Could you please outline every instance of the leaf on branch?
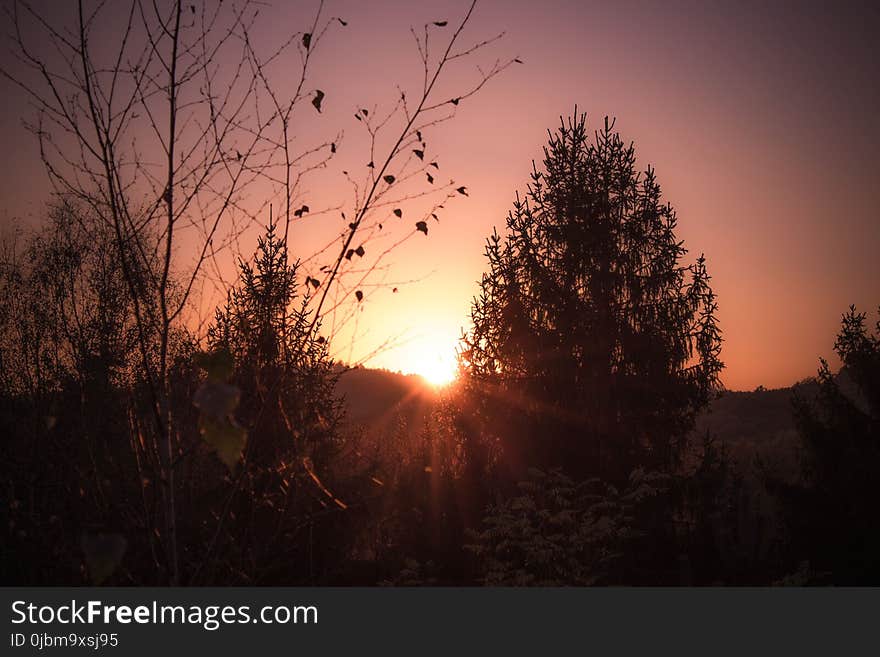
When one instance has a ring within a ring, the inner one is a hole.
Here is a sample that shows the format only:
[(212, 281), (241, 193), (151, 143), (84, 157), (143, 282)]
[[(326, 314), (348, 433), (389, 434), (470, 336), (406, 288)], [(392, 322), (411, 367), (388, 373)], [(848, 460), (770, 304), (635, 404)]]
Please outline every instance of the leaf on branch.
[(325, 344), (326, 340), (327, 339), (323, 336), (318, 336), (317, 341), (318, 344)]
[(230, 416), (238, 406), (241, 392), (238, 387), (230, 384), (209, 380), (200, 385), (193, 398), (193, 403), (202, 413), (220, 421)]
[(231, 471), (239, 459), (247, 438), (247, 431), (230, 418), (216, 419), (202, 414), (199, 419), (199, 430), (204, 439), (215, 451), (220, 459), (227, 467)]
[(434, 167), (435, 169), (439, 169), (439, 166), (437, 162), (435, 161), (430, 163), (430, 166)]
[(321, 111), (321, 105), (325, 95), (322, 90), (318, 89), (315, 93), (315, 97), (311, 100), (313, 105), (320, 114)]
[(426, 236), (428, 233), (428, 229), (427, 225), (425, 221), (419, 221), (415, 224), (417, 230), (423, 232)]
[(304, 47), (307, 51), (310, 47), (311, 41), (311, 33), (304, 33), (302, 39), (302, 43)]
[(370, 161), (366, 166), (369, 168), (375, 168), (375, 165), (373, 161)]
[(319, 288), (321, 283), (318, 279), (310, 277), (307, 277), (307, 279), (306, 283), (312, 285), (315, 289)]
[(433, 176), (429, 173), (426, 172), (427, 180), (430, 184), (433, 184), (434, 180)]
[(399, 208), (393, 210), (394, 215), (401, 219), (402, 216), (402, 210)]
[(355, 251), (355, 252), (359, 257), (363, 257), (365, 254), (365, 250), (363, 246), (361, 244)]
[(422, 137), (422, 133), (418, 130), (417, 129), (416, 133), (418, 141), (421, 142), (424, 146), (424, 141)]
[(398, 288), (396, 287), (394, 287), (392, 291), (393, 293), (397, 293), (398, 292)]
[(121, 562), (127, 548), (127, 541), (125, 537), (119, 534), (100, 534), (83, 534), (80, 543), (92, 583), (98, 585), (107, 579), (117, 568)]
[(438, 27), (445, 27), (448, 23), (448, 21), (444, 20), (442, 21), (437, 21), (433, 22), (434, 25)]
[(354, 230), (357, 229), (358, 225), (356, 222), (350, 222), (348, 226), (350, 230)]
[(420, 160), (424, 160), (424, 151), (419, 149), (414, 149), (413, 152)]
[(356, 114), (354, 115), (356, 119), (360, 121), (362, 120), (360, 115), (358, 114)]
[(364, 296), (362, 291), (358, 290), (355, 293), (356, 298), (359, 303), (362, 302)]
[(298, 217), (302, 217), (303, 215), (304, 214), (309, 212), (309, 206), (305, 205), (302, 206), (302, 207), (294, 212), (294, 216)]
[(449, 101), (450, 102), (454, 105), (456, 106), (459, 104), (460, 100), (460, 98), (456, 97), (458, 98), (454, 98)]
[(431, 215), (439, 224), (439, 219), (436, 213), (432, 213)]
[(331, 151), (331, 153), (336, 153), (337, 149), (337, 147), (335, 143), (331, 143), (330, 147)]
[(394, 176), (389, 174), (384, 176), (383, 179), (386, 183), (390, 185), (394, 183), (396, 179), (395, 178)]
[(516, 63), (521, 64), (525, 63), (519, 58), (514, 58), (514, 60), (512, 60)]
[(465, 186), (461, 186), (456, 189), (456, 191), (460, 194), (466, 196), (468, 196), (468, 194)]
[(360, 112), (364, 115), (362, 116), (367, 117), (368, 115), (368, 110), (366, 109), (361, 109)]
[(345, 255), (345, 258), (349, 260), (351, 260), (351, 259), (354, 254), (354, 250), (352, 249), (348, 249)]

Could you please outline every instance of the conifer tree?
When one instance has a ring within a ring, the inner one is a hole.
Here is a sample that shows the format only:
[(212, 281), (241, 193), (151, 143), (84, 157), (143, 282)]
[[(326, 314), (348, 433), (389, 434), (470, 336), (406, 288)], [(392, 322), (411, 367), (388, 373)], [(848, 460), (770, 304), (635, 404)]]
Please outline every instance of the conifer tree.
[(832, 583), (840, 585), (876, 585), (880, 580), (880, 525), (873, 491), (880, 462), (880, 321), (875, 325), (873, 335), (866, 324), (867, 315), (851, 307), (842, 318), (841, 328), (834, 346), (843, 367), (837, 375), (832, 374), (829, 363), (822, 358), (817, 380), (819, 393), (813, 398), (797, 388), (794, 403), (794, 415), (801, 444), (802, 466), (799, 480), (793, 483), (784, 481), (777, 475), (768, 475), (768, 485), (780, 498), (789, 535), (791, 557), (802, 564), (801, 571), (787, 580), (800, 583)]
[(564, 465), (569, 473), (624, 480), (634, 466), (665, 467), (674, 460), (677, 445), (692, 424), (695, 413), (706, 404), (719, 384), (721, 338), (716, 319), (717, 306), (703, 256), (685, 265), (686, 248), (676, 235), (676, 213), (663, 199), (652, 167), (639, 174), (634, 146), (623, 141), (608, 119), (591, 140), (583, 113), (576, 116), (563, 123), (544, 149), (543, 170), (534, 167), (526, 199), (516, 198), (503, 238), (496, 232), (487, 240), (486, 255), (490, 264), (472, 307), (473, 328), (465, 337), (461, 357), (467, 387), (477, 401), (483, 443), (501, 442), (505, 461), (521, 473), (526, 466)]
[[(335, 376), (326, 341), (319, 334), (320, 324), (314, 326), (308, 309), (310, 282), (297, 281), (299, 262), (289, 264), (286, 243), (276, 234), (277, 226), (273, 222), (259, 239), (255, 262), (240, 261), (239, 285), (230, 290), (225, 306), (215, 312), (215, 321), (208, 333), (209, 346), (213, 351), (226, 350), (231, 354), (234, 365), (234, 382), (242, 391), (240, 414), (245, 425), (250, 427), (250, 457), (268, 466), (291, 457), (318, 459), (330, 449), (341, 407), (334, 394)], [(298, 293), (303, 286), (305, 294)]]

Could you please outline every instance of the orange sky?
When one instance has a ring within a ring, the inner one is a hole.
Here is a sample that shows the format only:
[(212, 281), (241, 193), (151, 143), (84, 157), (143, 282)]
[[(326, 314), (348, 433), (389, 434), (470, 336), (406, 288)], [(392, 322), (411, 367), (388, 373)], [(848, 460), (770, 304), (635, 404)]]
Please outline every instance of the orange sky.
[[(476, 40), (506, 29), (505, 38), (472, 63), (450, 70), (449, 89), (473, 77), (473, 64), (516, 55), (524, 59), (459, 107), (456, 119), (427, 133), (428, 148), (441, 164), (441, 174), (467, 185), (470, 196), (450, 203), (427, 237), (417, 234), (392, 253), (385, 287), (368, 288), (358, 319), (335, 338), (337, 356), (357, 361), (390, 339), (393, 345), (367, 361), (367, 365), (411, 372), (451, 357), (484, 266), (483, 241), (495, 225), (501, 228), (516, 191), (524, 191), (533, 158), (538, 158), (548, 130), (577, 104), (598, 125), (604, 115), (613, 115), (624, 138), (634, 140), (641, 163), (654, 165), (666, 197), (678, 211), (681, 236), (693, 254), (705, 252), (718, 296), (724, 338), (725, 384), (732, 389), (784, 386), (815, 372), (818, 356), (830, 354), (840, 315), (851, 302), (870, 310), (880, 303), (880, 186), (876, 184), (875, 163), (880, 144), (876, 33), (880, 32), (880, 8), (802, 3), (768, 9), (762, 3), (546, 2), (481, 1), (466, 35)], [(316, 208), (348, 203), (348, 189), (339, 176), (342, 168), (364, 167), (364, 146), (353, 110), (393, 102), (396, 82), (407, 87), (421, 72), (409, 26), (463, 15), (467, 2), (327, 2), (328, 14), (344, 17), (350, 25), (329, 35), (321, 47), (311, 86), (327, 90), (323, 115), (303, 115), (299, 126), (304, 135), (346, 132), (337, 162), (303, 189), (303, 200)], [(18, 217), (34, 222), (47, 198), (48, 184), (38, 161), (35, 140), (20, 129), (19, 117), (28, 111), (21, 95), (3, 80), (0, 87), (7, 100), (0, 115), (0, 129), (7, 152), (0, 178), (3, 222)], [(259, 36), (269, 43), (304, 27), (306, 3), (265, 8)], [(337, 216), (329, 214), (298, 225), (291, 248), (306, 258), (339, 229)]]

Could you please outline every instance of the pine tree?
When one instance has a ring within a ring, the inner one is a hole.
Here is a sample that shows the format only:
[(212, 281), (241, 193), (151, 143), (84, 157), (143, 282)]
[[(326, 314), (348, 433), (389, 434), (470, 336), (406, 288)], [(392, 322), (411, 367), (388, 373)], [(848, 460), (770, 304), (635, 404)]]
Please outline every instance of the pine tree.
[(838, 375), (832, 374), (829, 364), (823, 358), (818, 374), (818, 393), (813, 399), (796, 389), (794, 413), (801, 443), (803, 463), (799, 481), (791, 483), (769, 476), (767, 483), (780, 497), (790, 537), (791, 557), (802, 563), (801, 573), (787, 580), (802, 583), (832, 583), (844, 585), (867, 585), (880, 583), (880, 521), (876, 510), (875, 483), (880, 461), (880, 320), (872, 336), (866, 325), (866, 315), (851, 307), (845, 315), (834, 347), (843, 365)]
[(521, 473), (526, 466), (549, 467), (562, 464), (570, 473), (624, 480), (634, 466), (664, 467), (674, 460), (678, 443), (719, 384), (721, 338), (716, 319), (717, 306), (703, 256), (688, 266), (682, 263), (687, 251), (675, 234), (677, 222), (673, 208), (661, 200), (661, 190), (652, 168), (637, 173), (635, 147), (625, 144), (608, 119), (591, 141), (583, 114), (575, 114), (550, 139), (544, 150), (543, 171), (534, 167), (526, 199), (517, 196), (503, 237), (496, 232), (487, 240), (488, 269), (472, 307), (473, 328), (465, 337), (461, 356), (467, 387), (478, 403), (484, 442), (497, 438), (504, 446), (504, 459)]
[(224, 307), (216, 311), (214, 324), (209, 328), (208, 340), (211, 350), (225, 349), (231, 354), (234, 364), (234, 382), (242, 391), (240, 414), (245, 426), (249, 426), (251, 458), (268, 465), (295, 457), (322, 461), (331, 449), (340, 412), (340, 405), (334, 394), (335, 375), (326, 340), (319, 335), (320, 323), (313, 328), (308, 308), (309, 284), (301, 297), (297, 288), (298, 263), (289, 264), (286, 243), (276, 235), (276, 224), (269, 224), (265, 235), (258, 238), (257, 253), (253, 263), (240, 261), (239, 285), (231, 290)]

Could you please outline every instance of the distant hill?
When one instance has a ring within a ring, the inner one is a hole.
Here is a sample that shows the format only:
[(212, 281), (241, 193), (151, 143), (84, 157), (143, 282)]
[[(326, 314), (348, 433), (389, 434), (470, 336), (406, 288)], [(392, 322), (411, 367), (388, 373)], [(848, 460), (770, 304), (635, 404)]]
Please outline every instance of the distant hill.
[[(708, 432), (718, 443), (723, 444), (727, 453), (743, 466), (750, 466), (757, 457), (766, 462), (775, 464), (784, 471), (793, 475), (797, 464), (797, 452), (798, 438), (794, 420), (792, 404), (795, 388), (790, 387), (770, 390), (760, 389), (751, 392), (739, 391), (726, 391), (710, 404), (709, 408), (698, 416), (694, 432), (695, 438), (699, 439)], [(804, 383), (797, 386), (799, 394), (809, 397), (816, 393), (816, 383)]]
[[(697, 419), (694, 435), (697, 440), (708, 431), (741, 465), (749, 465), (758, 456), (789, 468), (795, 465), (797, 438), (792, 409), (793, 387), (769, 390), (760, 389), (753, 391), (725, 391)], [(338, 382), (337, 391), (345, 398), (348, 424), (353, 427), (359, 426), (382, 433), (389, 430), (391, 424), (403, 416), (411, 430), (418, 430), (427, 419), (438, 397), (435, 389), (419, 376), (359, 367), (343, 372)], [(799, 394), (810, 396), (816, 392), (816, 383), (803, 383), (798, 385)]]
[(336, 389), (338, 394), (344, 398), (346, 410), (346, 423), (351, 427), (363, 427), (380, 433), (387, 430), (401, 418), (405, 419), (409, 427), (417, 429), (427, 420), (431, 410), (437, 399), (436, 390), (421, 377), (383, 370), (358, 367), (343, 372), (340, 376)]

